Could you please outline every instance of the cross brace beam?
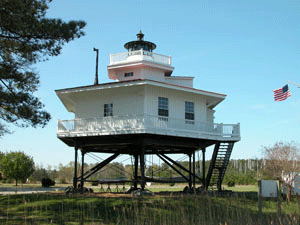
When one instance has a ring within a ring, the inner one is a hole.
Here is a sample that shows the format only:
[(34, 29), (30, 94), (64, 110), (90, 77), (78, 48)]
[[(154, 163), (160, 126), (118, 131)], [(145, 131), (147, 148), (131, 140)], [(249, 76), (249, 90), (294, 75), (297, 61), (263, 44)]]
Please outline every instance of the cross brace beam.
[[(89, 170), (84, 173), (82, 177), (83, 181), (84, 181), (94, 174), (98, 171), (104, 167), (109, 163), (119, 156), (122, 153), (115, 153), (115, 154), (106, 159), (95, 166)], [(81, 177), (78, 177), (79, 180), (81, 180)]]
[(163, 154), (161, 154), (162, 156), (166, 158), (166, 159), (170, 161), (181, 169), (188, 173), (189, 173), (193, 176), (201, 181), (202, 181), (202, 178), (201, 178), (194, 173), (190, 171), (184, 167), (174, 160), (167, 156)]

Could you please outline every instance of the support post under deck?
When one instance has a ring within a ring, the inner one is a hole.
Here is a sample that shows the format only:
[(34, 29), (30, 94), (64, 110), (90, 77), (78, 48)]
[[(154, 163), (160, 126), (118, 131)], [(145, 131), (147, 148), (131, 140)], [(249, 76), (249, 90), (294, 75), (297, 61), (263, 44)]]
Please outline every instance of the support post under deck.
[(143, 145), (141, 150), (140, 161), (141, 177), (141, 189), (144, 190), (145, 186), (145, 182), (146, 184), (145, 179), (145, 146)]
[(191, 165), (192, 167), (191, 163), (191, 160), (192, 156), (193, 155), (189, 154), (189, 188), (192, 189), (192, 173), (191, 175), (192, 170)]
[(77, 162), (78, 152), (78, 148), (75, 143), (75, 157), (74, 170), (73, 185), (74, 189), (78, 188), (77, 187)]
[(84, 176), (84, 161), (85, 151), (82, 150), (81, 152), (82, 154), (82, 160), (81, 164), (82, 162), (81, 169), (81, 174), (80, 185), (81, 193), (83, 191), (84, 183), (83, 174)]
[(195, 192), (196, 188), (196, 169), (195, 168), (196, 164), (195, 155), (195, 151), (193, 151), (193, 189)]
[(138, 170), (138, 156), (136, 153), (134, 156), (135, 161), (134, 164), (134, 190), (138, 189), (137, 188), (137, 184)]
[(206, 184), (206, 182), (205, 171), (206, 173), (205, 168), (205, 156), (206, 148), (202, 148), (202, 175), (203, 179), (202, 177), (203, 186), (206, 190), (207, 189)]

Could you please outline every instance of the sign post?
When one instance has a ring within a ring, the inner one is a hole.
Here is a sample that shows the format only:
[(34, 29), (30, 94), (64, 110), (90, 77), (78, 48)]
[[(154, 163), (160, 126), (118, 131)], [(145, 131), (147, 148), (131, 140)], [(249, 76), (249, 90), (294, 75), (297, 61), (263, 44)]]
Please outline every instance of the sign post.
[(262, 211), (263, 199), (266, 198), (277, 198), (278, 200), (278, 213), (280, 216), (281, 212), (281, 185), (280, 181), (276, 180), (259, 180), (258, 183), (258, 213), (260, 217), (262, 215)]

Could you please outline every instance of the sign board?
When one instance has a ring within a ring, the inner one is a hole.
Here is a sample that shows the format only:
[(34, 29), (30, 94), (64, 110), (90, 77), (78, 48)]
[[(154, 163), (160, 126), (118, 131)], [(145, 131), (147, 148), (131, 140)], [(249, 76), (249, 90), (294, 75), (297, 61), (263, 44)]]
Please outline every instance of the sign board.
[(262, 213), (262, 203), (264, 198), (277, 198), (278, 200), (278, 213), (280, 216), (281, 212), (281, 205), (280, 201), (281, 191), (280, 182), (277, 180), (259, 180), (258, 183), (258, 212), (260, 216)]
[(300, 192), (300, 176), (298, 175), (296, 175), (294, 181), (294, 187), (293, 188), (294, 194), (298, 194), (299, 196)]
[(274, 180), (261, 180), (259, 183), (259, 193), (261, 197), (275, 197), (275, 199), (278, 195), (278, 181)]

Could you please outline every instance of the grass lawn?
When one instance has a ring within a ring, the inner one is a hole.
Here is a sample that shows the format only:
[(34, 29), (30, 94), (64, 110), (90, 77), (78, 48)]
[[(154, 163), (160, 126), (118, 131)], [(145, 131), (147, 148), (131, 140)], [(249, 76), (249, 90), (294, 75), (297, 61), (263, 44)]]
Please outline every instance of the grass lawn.
[(222, 188), (225, 190), (230, 190), (236, 192), (258, 192), (258, 185), (237, 185), (233, 187), (229, 187), (225, 186)]
[[(168, 191), (182, 191), (186, 185), (187, 184), (177, 184), (173, 186), (167, 185), (152, 185), (148, 187), (146, 185), (146, 188), (153, 192)], [(224, 191), (225, 190), (229, 190), (237, 192), (257, 192), (258, 190), (258, 186), (256, 185), (236, 185), (235, 187), (231, 187), (223, 186)], [(39, 183), (40, 184), (20, 184), (16, 187), (14, 183), (0, 183), (0, 191), (2, 187), (3, 188), (13, 188), (18, 189), (31, 188), (35, 189), (40, 188), (43, 186)], [(65, 188), (72, 185), (73, 184), (57, 184), (54, 186), (52, 186), (53, 189), (58, 188)], [(95, 189), (97, 192), (102, 188), (98, 185), (99, 186), (91, 186), (91, 184), (86, 182), (85, 186), (91, 188)], [(111, 185), (111, 189), (114, 190), (116, 189), (116, 185)], [(119, 185), (118, 189), (122, 189), (124, 187), (121, 185)], [(107, 189), (107, 185), (102, 185), (105, 190)], [(130, 185), (126, 185), (125, 188), (128, 189)]]
[(80, 224), (173, 224), (235, 224), (299, 224), (300, 220), (298, 203), (296, 198), (288, 205), (283, 201), (281, 215), (277, 214), (277, 202), (271, 200), (263, 202), (263, 213), (260, 217), (257, 212), (257, 200), (237, 197), (214, 197), (206, 195), (196, 195), (192, 194), (184, 195), (163, 195), (132, 197), (131, 195), (117, 195), (112, 198), (113, 194), (108, 195), (102, 194), (85, 194), (65, 195), (61, 193), (46, 194), (8, 195), (0, 196), (0, 224)]

